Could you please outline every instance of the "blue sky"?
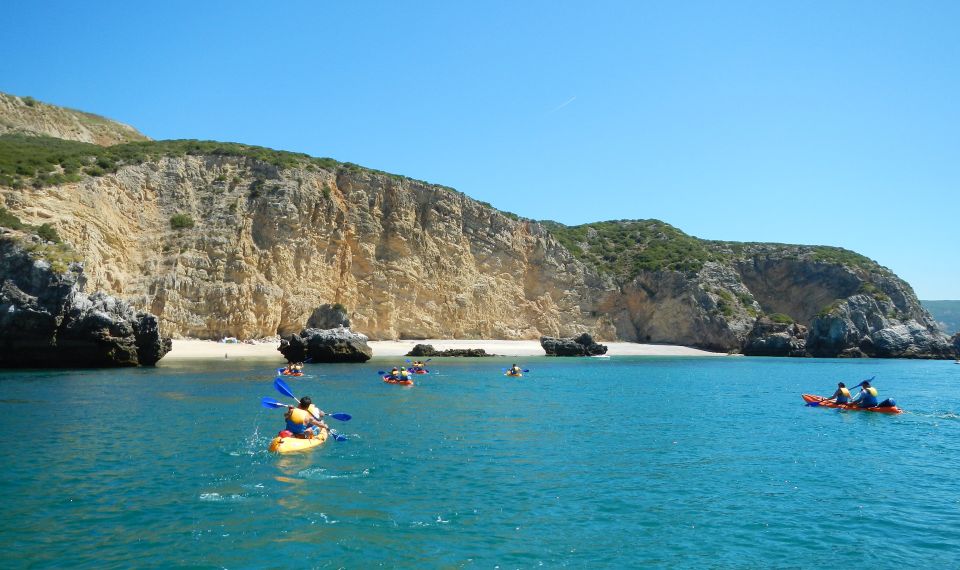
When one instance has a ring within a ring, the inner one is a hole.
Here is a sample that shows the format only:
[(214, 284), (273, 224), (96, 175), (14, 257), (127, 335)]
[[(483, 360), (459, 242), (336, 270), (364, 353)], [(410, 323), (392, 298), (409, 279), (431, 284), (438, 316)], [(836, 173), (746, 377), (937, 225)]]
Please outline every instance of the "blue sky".
[(446, 185), (523, 216), (574, 224), (613, 219), (658, 218), (701, 238), (837, 245), (863, 253), (905, 277), (923, 299), (960, 299), (960, 267), (957, 263), (960, 179), (960, 2), (295, 2), (208, 2), (20, 2), (5, 6), (0, 62), (0, 90), (102, 114), (130, 124), (154, 138), (196, 138), (243, 142), (331, 157)]

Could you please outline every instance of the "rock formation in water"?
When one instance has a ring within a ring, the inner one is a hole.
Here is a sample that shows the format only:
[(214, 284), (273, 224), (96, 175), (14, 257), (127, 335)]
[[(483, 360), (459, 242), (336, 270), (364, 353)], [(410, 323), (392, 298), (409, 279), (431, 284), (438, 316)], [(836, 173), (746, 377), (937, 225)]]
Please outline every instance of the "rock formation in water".
[(417, 344), (405, 355), (412, 357), (491, 357), (496, 355), (486, 353), (485, 349), (479, 348), (457, 349), (448, 349), (440, 351), (436, 350), (433, 345), (425, 344)]
[[(530, 339), (590, 334), (600, 339), (679, 344), (717, 351), (766, 350), (798, 354), (801, 339), (807, 353), (823, 356), (887, 356), (944, 357), (946, 342), (905, 282), (873, 261), (840, 248), (704, 241), (655, 220), (606, 222), (573, 227), (518, 218), (444, 187), (334, 161), (243, 145), (195, 141), (138, 142), (105, 147), (75, 143), (58, 148), (55, 139), (33, 138), (49, 171), (0, 173), (0, 204), (33, 225), (48, 223), (84, 257), (90, 285), (156, 313), (163, 334), (202, 338), (253, 338), (294, 333), (309, 323), (330, 326), (330, 318), (342, 318), (374, 339), (471, 338)], [(759, 318), (779, 313), (808, 330), (802, 340), (800, 327), (778, 348), (785, 331), (757, 327)], [(0, 135), (0, 148), (22, 149), (24, 141)], [(342, 306), (347, 314), (335, 317), (329, 308), (314, 314), (321, 305)]]
[(30, 238), (19, 232), (3, 231), (0, 235), (0, 367), (66, 368), (153, 365), (171, 349), (171, 340), (160, 336), (156, 317), (143, 312), (137, 312), (126, 303), (101, 292), (88, 295), (83, 292), (84, 280), (82, 267), (74, 262), (59, 273), (42, 250), (53, 246), (36, 237)]
[(596, 343), (589, 334), (584, 333), (574, 338), (555, 338), (547, 336), (541, 337), (540, 343), (547, 356), (597, 356), (605, 354), (609, 350), (607, 346)]
[(278, 349), (289, 362), (335, 363), (342, 362), (365, 362), (371, 358), (373, 353), (367, 342), (368, 338), (364, 335), (353, 332), (345, 328), (336, 329), (305, 329), (298, 334), (293, 334), (282, 337)]

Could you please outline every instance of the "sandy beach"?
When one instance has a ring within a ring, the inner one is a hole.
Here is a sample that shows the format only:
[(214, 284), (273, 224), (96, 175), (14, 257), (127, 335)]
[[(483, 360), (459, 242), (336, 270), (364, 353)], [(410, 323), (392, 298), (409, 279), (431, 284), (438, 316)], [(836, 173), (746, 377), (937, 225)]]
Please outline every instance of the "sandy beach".
[[(484, 349), (487, 353), (506, 356), (541, 356), (545, 353), (537, 340), (459, 340), (429, 339), (427, 340), (369, 341), (375, 357), (386, 356), (404, 356), (417, 344), (431, 344), (436, 350), (478, 348)], [(277, 351), (278, 341), (264, 341), (251, 344), (243, 343), (224, 343), (215, 341), (188, 339), (173, 339), (173, 349), (163, 358), (167, 360), (180, 359), (275, 359), (280, 363), (284, 362), (282, 355)], [(647, 356), (727, 356), (723, 353), (715, 353), (682, 346), (645, 344), (622, 342), (604, 343), (609, 348), (607, 355), (614, 356), (642, 355)]]

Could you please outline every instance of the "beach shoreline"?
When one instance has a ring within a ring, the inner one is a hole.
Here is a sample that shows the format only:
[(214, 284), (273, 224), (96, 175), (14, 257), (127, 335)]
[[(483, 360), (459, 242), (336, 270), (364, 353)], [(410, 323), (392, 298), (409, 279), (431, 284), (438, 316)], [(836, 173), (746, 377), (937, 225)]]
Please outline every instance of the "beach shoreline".
[[(437, 350), (477, 348), (483, 349), (489, 354), (501, 356), (543, 356), (544, 352), (538, 340), (499, 340), (428, 339), (424, 340), (368, 341), (375, 357), (390, 357), (405, 356), (416, 344), (430, 344)], [(173, 339), (173, 349), (162, 360), (201, 359), (273, 359), (280, 363), (286, 362), (278, 350), (279, 342), (274, 340), (252, 342), (226, 343), (209, 340), (187, 339)], [(710, 352), (684, 346), (631, 343), (626, 341), (604, 343), (608, 348), (607, 356), (728, 356), (724, 353)]]

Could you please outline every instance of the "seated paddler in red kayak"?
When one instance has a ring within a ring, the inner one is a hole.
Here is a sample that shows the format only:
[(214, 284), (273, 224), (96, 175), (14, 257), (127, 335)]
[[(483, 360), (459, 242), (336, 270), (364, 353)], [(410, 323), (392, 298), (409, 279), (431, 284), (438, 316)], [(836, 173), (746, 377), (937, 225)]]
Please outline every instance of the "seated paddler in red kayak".
[(876, 388), (872, 386), (868, 380), (864, 380), (857, 386), (860, 388), (860, 392), (852, 399), (850, 403), (861, 408), (873, 408), (878, 406), (878, 392)]
[(839, 381), (837, 390), (827, 399), (835, 401), (838, 404), (848, 404), (851, 398), (851, 394), (848, 388), (846, 388), (845, 383)]

